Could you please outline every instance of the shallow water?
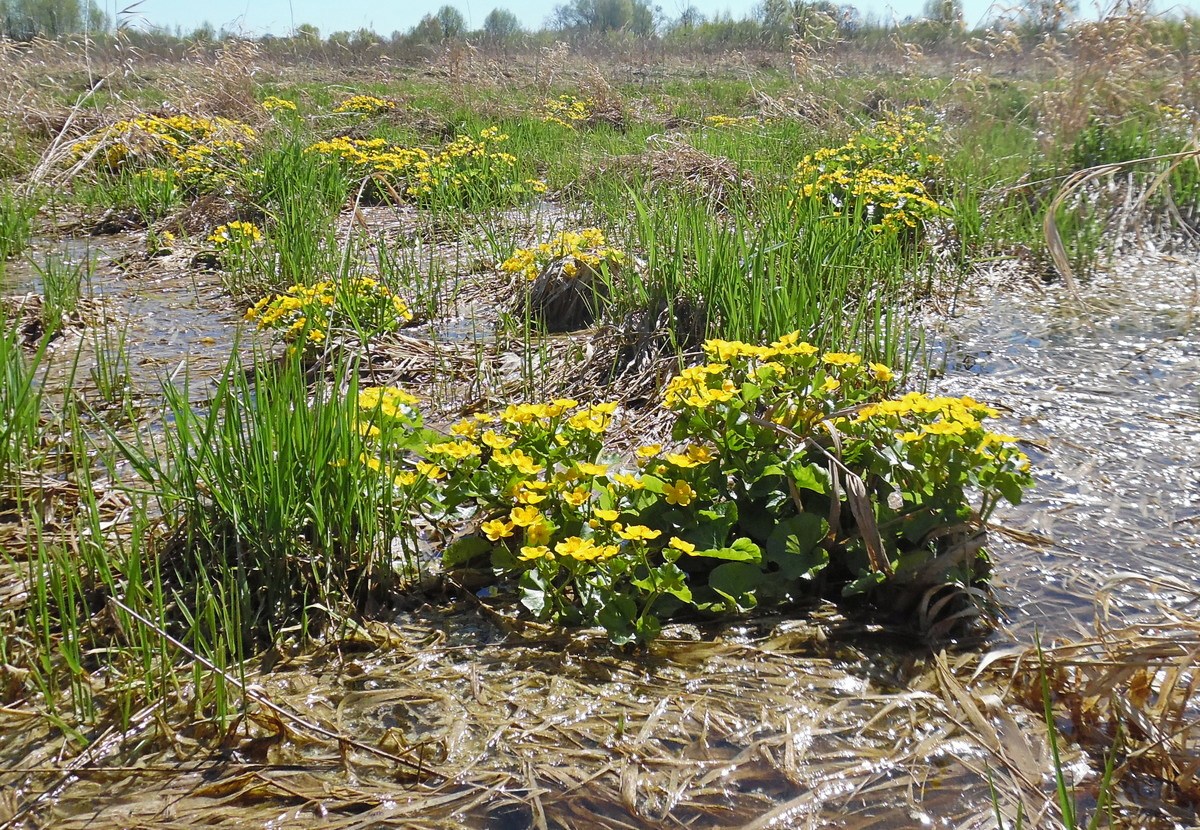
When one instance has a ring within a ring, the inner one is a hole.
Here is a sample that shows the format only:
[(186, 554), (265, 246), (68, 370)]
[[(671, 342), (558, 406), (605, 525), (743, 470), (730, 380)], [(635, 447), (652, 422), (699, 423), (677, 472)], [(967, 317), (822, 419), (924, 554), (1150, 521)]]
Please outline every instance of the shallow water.
[[(763, 618), (705, 631), (677, 627), (648, 653), (612, 651), (592, 633), (522, 631), (488, 617), (461, 600), (407, 608), (370, 643), (333, 643), (321, 652), (249, 672), (247, 679), (297, 717), (286, 729), (262, 716), (227, 736), (219, 755), (207, 751), (215, 736), (193, 722), (173, 734), (151, 717), (98, 747), (73, 779), (50, 774), (62, 744), (41, 720), (32, 729), (14, 713), (0, 712), (0, 729), (13, 736), (1, 758), (15, 804), (63, 782), (40, 814), (44, 825), (74, 826), (569, 827), (993, 827), (991, 781), (1009, 810), (1020, 792), (1030, 810), (1053, 798), (1048, 749), (1038, 715), (1004, 702), (992, 686), (963, 691), (967, 673), (941, 669), (922, 647), (847, 626), (829, 607), (810, 619)], [(999, 588), (1016, 642), (1028, 644), (1034, 632), (1065, 635), (1089, 624), (1095, 588), (1120, 571), (1192, 577), (1200, 554), (1200, 334), (1192, 314), (1194, 267), (1127, 261), (1083, 290), (1092, 307), (1083, 307), (1059, 286), (1037, 286), (996, 270), (938, 326), (933, 341), (944, 372), (934, 388), (1008, 407), (1000, 428), (1027, 437), (1039, 484), (1023, 505), (998, 511), (997, 523), (1047, 540), (1034, 546), (998, 532), (991, 540)], [(110, 251), (92, 280), (95, 293), (121, 306), (141, 383), (154, 384), (182, 360), (194, 377), (223, 367), (238, 321), (212, 276), (193, 277), (164, 263), (134, 274), (113, 266)], [(306, 737), (301, 718), (421, 763), (419, 775), (356, 748)], [(1095, 772), (1068, 752), (1068, 768), (1083, 779)], [(1000, 648), (1014, 643), (1001, 632), (993, 641)], [(1173, 826), (1136, 820), (1128, 826)]]
[(941, 392), (974, 397), (1006, 409), (1000, 429), (1030, 440), (1024, 448), (1032, 458), (1037, 484), (1021, 506), (1002, 509), (995, 518), (1000, 525), (1046, 537), (1047, 544), (1029, 547), (996, 533), (993, 542), (1000, 591), (1019, 633), (1069, 634), (1090, 621), (1094, 590), (1116, 574), (1171, 575), (1192, 582), (1200, 564), (1200, 310), (1197, 306), (1200, 265), (1174, 258), (1129, 256), (1118, 260), (1107, 272), (1082, 284), (1077, 299), (1060, 283), (1045, 285), (998, 271), (959, 305), (953, 318), (942, 325), (935, 349), (946, 375), (933, 384)]
[(54, 377), (86, 384), (90, 369), (97, 364), (97, 352), (107, 352), (109, 361), (124, 347), (128, 358), (122, 365), (132, 392), (138, 396), (157, 396), (163, 382), (168, 380), (181, 386), (188, 380), (191, 397), (200, 400), (208, 393), (206, 381), (219, 376), (229, 360), (230, 351), (240, 330), (241, 315), (222, 286), (220, 274), (193, 269), (188, 256), (146, 257), (140, 238), (116, 237), (37, 240), (23, 259), (10, 262), (0, 276), (0, 294), (40, 293), (43, 286), (36, 267), (51, 256), (68, 262), (91, 263), (82, 294), (96, 302), (92, 313), (108, 326), (90, 325), (68, 329), (52, 346)]

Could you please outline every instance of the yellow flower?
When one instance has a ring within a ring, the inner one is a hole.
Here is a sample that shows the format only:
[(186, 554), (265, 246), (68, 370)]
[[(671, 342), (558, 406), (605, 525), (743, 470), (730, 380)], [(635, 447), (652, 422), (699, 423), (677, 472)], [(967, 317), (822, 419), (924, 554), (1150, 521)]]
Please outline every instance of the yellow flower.
[(609, 479), (614, 482), (625, 486), (633, 490), (641, 490), (644, 486), (643, 482), (635, 476), (627, 473), (616, 473), (609, 476)]
[(535, 475), (544, 470), (544, 467), (540, 466), (529, 456), (519, 449), (513, 451), (510, 456), (518, 472), (524, 475)]
[(978, 448), (983, 450), (993, 444), (1002, 443), (1016, 443), (1020, 440), (1018, 437), (1004, 434), (988, 432), (984, 436)]
[(869, 364), (870, 374), (877, 380), (884, 383), (892, 381), (895, 376), (893, 371), (886, 365), (873, 362)]
[(474, 438), (478, 431), (478, 422), (471, 420), (463, 420), (451, 426), (450, 433), (466, 438)]
[(777, 355), (789, 355), (810, 356), (817, 353), (818, 349), (814, 346), (806, 342), (800, 340), (800, 333), (796, 331), (782, 336), (770, 345)]
[(656, 539), (661, 535), (661, 531), (657, 530), (653, 530), (643, 525), (632, 525), (615, 530), (621, 538), (631, 541), (650, 541)]
[(967, 428), (964, 424), (953, 421), (936, 421), (936, 422), (922, 426), (922, 430), (925, 434), (934, 435), (959, 436), (966, 434)]
[(526, 528), (526, 540), (529, 545), (539, 545), (548, 543), (552, 535), (552, 528), (547, 522), (540, 521)]
[(535, 505), (546, 500), (547, 496), (527, 487), (522, 484), (517, 487), (513, 496), (516, 503), (520, 505)]
[(676, 537), (671, 537), (668, 546), (685, 554), (692, 554), (695, 550), (696, 545)]
[(706, 463), (711, 461), (716, 457), (710, 448), (700, 445), (689, 445), (686, 450), (686, 454), (690, 459), (699, 463)]
[(489, 429), (484, 432), (481, 439), (483, 444), (495, 450), (503, 450), (509, 448), (514, 443), (514, 439), (506, 436), (501, 436), (494, 431)]
[(510, 518), (514, 525), (520, 527), (529, 527), (542, 520), (542, 514), (534, 506), (519, 506), (513, 508), (510, 514)]
[(697, 466), (698, 462), (688, 455), (677, 453), (671, 453), (666, 455), (666, 459), (669, 463), (681, 468), (688, 469)]
[(517, 449), (509, 453), (498, 449), (493, 455), (493, 460), (504, 467), (515, 467), (522, 475), (534, 475), (542, 471), (544, 467), (537, 465), (535, 461), (521, 450)]
[(650, 444), (639, 447), (636, 451), (636, 454), (639, 459), (647, 459), (656, 456), (661, 452), (662, 448), (661, 444)]
[(481, 452), (478, 446), (468, 441), (459, 441), (455, 442), (444, 442), (428, 445), (426, 448), (429, 453), (436, 455), (445, 455), (456, 460), (463, 460), (469, 457), (479, 456)]
[(822, 360), (830, 365), (837, 366), (855, 366), (860, 364), (862, 360), (861, 355), (850, 353), (828, 352), (822, 355)]
[(576, 469), (583, 475), (592, 477), (605, 475), (608, 470), (608, 465), (604, 464), (598, 464), (587, 462), (582, 462), (576, 465)]
[(518, 558), (524, 561), (530, 561), (545, 557), (551, 557), (551, 552), (549, 548), (543, 545), (536, 546), (523, 546), (518, 554)]
[(507, 522), (501, 519), (495, 519), (482, 523), (481, 528), (489, 540), (494, 542), (507, 537), (511, 536), (514, 531), (515, 525), (511, 522)]
[(588, 499), (590, 492), (587, 488), (579, 487), (573, 490), (563, 493), (563, 500), (567, 502), (570, 506), (578, 508), (582, 506)]
[(824, 380), (821, 389), (823, 392), (828, 393), (836, 392), (840, 388), (841, 384), (839, 380), (831, 376), (827, 376)]
[(594, 548), (594, 543), (576, 536), (572, 536), (556, 544), (554, 549), (556, 554), (560, 556), (569, 557), (584, 561), (591, 558), (589, 554)]
[(692, 502), (696, 495), (696, 491), (686, 482), (682, 480), (677, 480), (674, 485), (668, 484), (664, 484), (663, 489), (667, 504), (682, 506), (686, 506)]
[(442, 478), (446, 475), (444, 470), (434, 464), (426, 462), (416, 462), (417, 471), (428, 479), (435, 480)]
[(597, 518), (611, 523), (616, 521), (619, 516), (619, 512), (615, 510), (598, 508), (593, 511), (593, 515)]

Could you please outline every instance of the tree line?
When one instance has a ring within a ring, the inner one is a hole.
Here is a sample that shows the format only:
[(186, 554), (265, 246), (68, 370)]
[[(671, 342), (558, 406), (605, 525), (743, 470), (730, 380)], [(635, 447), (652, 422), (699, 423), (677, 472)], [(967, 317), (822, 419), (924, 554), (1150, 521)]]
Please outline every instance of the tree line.
[[(868, 44), (888, 33), (898, 33), (907, 41), (930, 47), (967, 35), (961, 0), (927, 0), (921, 15), (888, 21), (862, 13), (854, 4), (822, 0), (760, 0), (747, 15), (737, 19), (728, 12), (707, 16), (689, 4), (672, 17), (648, 0), (569, 0), (558, 5), (539, 30), (527, 30), (515, 13), (504, 7), (494, 7), (474, 29), (456, 6), (447, 4), (421, 18), (412, 28), (383, 36), (369, 29), (334, 32), (325, 37), (314, 25), (299, 25), (287, 38), (263, 37), (261, 41), (284, 42), (299, 50), (332, 49), (355, 54), (383, 46), (394, 48), (435, 45), (461, 40), (491, 46), (509, 46), (548, 38), (599, 41), (621, 39), (651, 40), (685, 48), (784, 48), (796, 42), (859, 41)], [(0, 0), (0, 35), (14, 39), (109, 31), (113, 23), (94, 0)], [(991, 24), (1034, 38), (1065, 28), (1075, 11), (1072, 0), (1021, 0), (1007, 19)], [(217, 29), (206, 23), (189, 32), (149, 27), (148, 35), (193, 42), (216, 42), (242, 33)]]

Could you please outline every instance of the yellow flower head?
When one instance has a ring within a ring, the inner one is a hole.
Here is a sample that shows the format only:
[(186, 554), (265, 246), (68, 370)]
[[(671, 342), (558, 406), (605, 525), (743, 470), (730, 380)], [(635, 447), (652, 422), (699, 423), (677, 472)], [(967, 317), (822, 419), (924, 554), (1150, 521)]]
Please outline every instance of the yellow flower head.
[(526, 540), (529, 545), (543, 545), (549, 542), (552, 535), (552, 529), (550, 525), (544, 521), (538, 521), (526, 528)]
[(696, 496), (696, 492), (689, 483), (682, 480), (677, 480), (674, 485), (670, 484), (664, 484), (663, 489), (666, 502), (673, 505), (686, 506), (692, 502)]
[(513, 508), (510, 514), (510, 518), (513, 524), (519, 527), (529, 527), (543, 519), (542, 515), (535, 506), (519, 506)]
[(599, 464), (587, 462), (581, 462), (575, 466), (581, 475), (594, 477), (606, 475), (609, 466), (605, 464)]
[(536, 546), (523, 546), (520, 550), (518, 558), (524, 561), (532, 561), (543, 557), (552, 558), (551, 550), (543, 544)]
[(617, 530), (618, 535), (623, 539), (631, 541), (651, 541), (661, 536), (661, 531), (657, 530), (653, 530), (643, 525), (631, 525)]
[(482, 443), (491, 448), (497, 450), (503, 450), (512, 446), (514, 439), (509, 437), (500, 435), (493, 430), (489, 430), (485, 430), (481, 438)]
[(869, 366), (870, 373), (875, 380), (885, 383), (891, 382), (895, 376), (893, 371), (887, 365), (871, 362)]
[(685, 554), (692, 554), (697, 547), (693, 544), (677, 537), (671, 537), (668, 546)]
[(512, 522), (499, 519), (495, 519), (482, 523), (481, 528), (489, 540), (494, 542), (512, 535), (514, 531), (515, 526)]

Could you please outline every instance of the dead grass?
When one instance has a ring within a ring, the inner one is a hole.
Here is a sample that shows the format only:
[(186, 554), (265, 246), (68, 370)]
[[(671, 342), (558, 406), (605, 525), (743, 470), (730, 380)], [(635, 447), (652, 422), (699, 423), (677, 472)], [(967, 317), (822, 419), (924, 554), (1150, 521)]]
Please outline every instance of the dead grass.
[[(478, 617), (468, 601), (457, 606), (402, 608), (397, 625), (373, 625), (310, 656), (269, 655), (270, 665), (246, 678), (272, 707), (252, 703), (249, 714), (223, 735), (202, 723), (174, 730), (170, 711), (146, 714), (131, 734), (97, 740), (78, 763), (51, 757), (52, 734), (12, 709), (0, 713), (7, 729), (23, 723), (22, 762), (3, 775), (24, 777), (23, 801), (58, 782), (55, 797), (37, 812), (57, 827), (236, 826), (276, 819), (334, 827), (730, 827), (907, 826), (914, 815), (929, 815), (965, 827), (987, 827), (992, 809), (986, 793), (991, 751), (1004, 751), (1011, 765), (1000, 772), (1020, 786), (1026, 815), (1050, 817), (1054, 809), (1040, 786), (1047, 758), (1036, 720), (976, 706), (964, 713), (950, 665), (942, 661), (920, 682), (921, 659), (902, 650), (864, 656), (839, 637), (840, 620), (825, 610), (805, 622), (763, 620), (721, 632), (678, 628), (649, 653), (625, 654), (608, 650), (589, 632), (547, 634), (537, 626), (511, 626), (501, 616)], [(409, 762), (402, 767), (337, 737), (322, 737), (296, 724), (299, 719)], [(918, 794), (936, 778), (939, 786), (924, 799)], [(220, 752), (204, 749), (219, 738)], [(14, 816), (11, 802), (0, 819)]]
[(1042, 668), (1036, 654), (1029, 651), (1010, 661), (1016, 697), (1036, 710), (1042, 707), (1041, 675), (1044, 671), (1053, 694), (1056, 709), (1070, 726), (1071, 736), (1096, 759), (1115, 753), (1115, 780), (1131, 791), (1127, 795), (1159, 802), (1161, 811), (1179, 816), (1192, 814), (1200, 796), (1200, 588), (1171, 578), (1127, 574), (1115, 577), (1104, 585), (1098, 598), (1095, 636), (1043, 649)]

